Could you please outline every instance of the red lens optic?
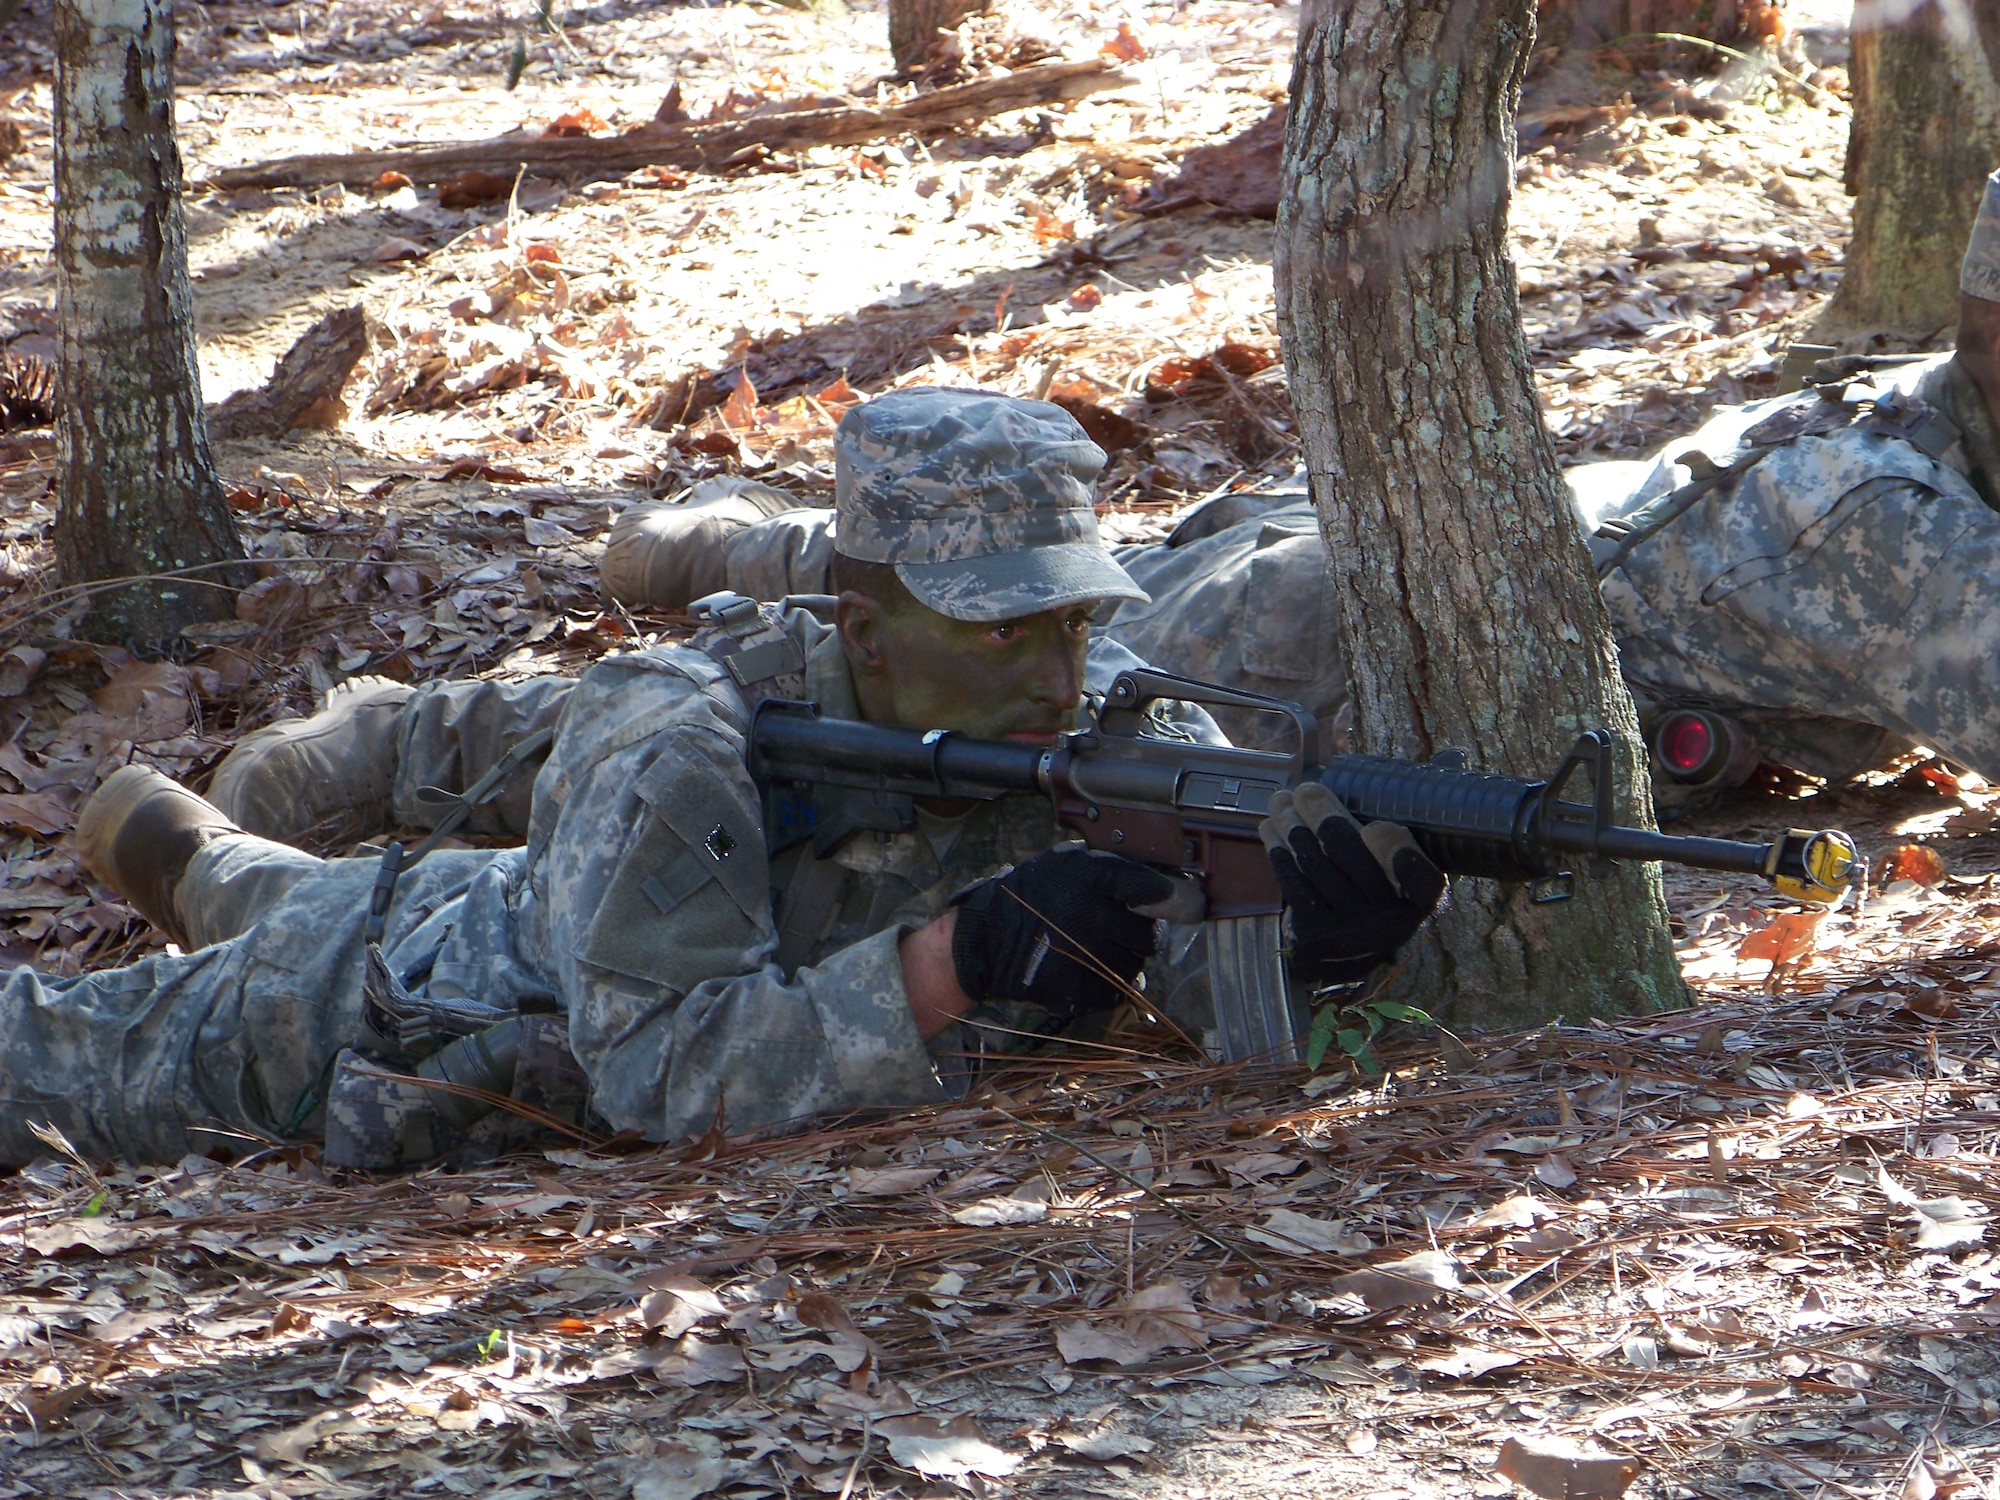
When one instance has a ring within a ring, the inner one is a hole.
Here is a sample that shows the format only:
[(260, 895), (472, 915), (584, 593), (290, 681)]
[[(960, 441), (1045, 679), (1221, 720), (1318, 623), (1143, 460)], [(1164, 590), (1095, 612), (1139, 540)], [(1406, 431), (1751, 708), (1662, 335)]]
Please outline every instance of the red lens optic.
[(1661, 728), (1656, 741), (1657, 750), (1661, 760), (1672, 773), (1685, 776), (1699, 772), (1712, 756), (1715, 748), (1714, 732), (1704, 716), (1685, 712), (1672, 716)]

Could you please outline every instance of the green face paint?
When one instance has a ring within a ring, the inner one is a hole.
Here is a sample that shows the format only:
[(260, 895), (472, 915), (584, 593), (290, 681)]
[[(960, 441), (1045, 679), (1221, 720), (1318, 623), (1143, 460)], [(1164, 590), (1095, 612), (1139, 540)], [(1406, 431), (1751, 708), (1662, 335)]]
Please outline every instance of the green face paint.
[(978, 738), (1050, 743), (1056, 734), (1073, 728), (1082, 696), (1090, 631), (1091, 604), (1077, 604), (1001, 622), (968, 622), (949, 618), (906, 598), (874, 616), (868, 649), (859, 660), (849, 652), (865, 717), (920, 728), (953, 730)]

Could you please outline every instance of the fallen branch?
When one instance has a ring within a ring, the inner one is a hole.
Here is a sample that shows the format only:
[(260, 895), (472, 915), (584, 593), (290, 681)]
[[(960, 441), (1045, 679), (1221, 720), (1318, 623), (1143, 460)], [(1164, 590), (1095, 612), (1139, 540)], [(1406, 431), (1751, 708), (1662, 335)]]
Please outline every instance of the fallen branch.
[(211, 438), (226, 439), (282, 435), (298, 427), (335, 427), (347, 412), (339, 397), (351, 372), (368, 347), (363, 311), (358, 305), (331, 313), (314, 324), (279, 361), (269, 381), (259, 390), (237, 392), (207, 416)]
[(207, 183), (224, 191), (252, 187), (311, 187), (334, 182), (364, 187), (387, 173), (399, 173), (416, 183), (437, 183), (475, 170), (507, 178), (522, 170), (572, 181), (616, 178), (649, 166), (720, 168), (756, 153), (858, 143), (890, 136), (951, 128), (1012, 110), (1073, 100), (1132, 81), (1102, 59), (1022, 69), (1006, 76), (937, 90), (882, 108), (816, 108), (757, 115), (711, 124), (645, 127), (618, 137), (572, 138), (517, 135), (427, 148), (297, 156), (217, 172)]

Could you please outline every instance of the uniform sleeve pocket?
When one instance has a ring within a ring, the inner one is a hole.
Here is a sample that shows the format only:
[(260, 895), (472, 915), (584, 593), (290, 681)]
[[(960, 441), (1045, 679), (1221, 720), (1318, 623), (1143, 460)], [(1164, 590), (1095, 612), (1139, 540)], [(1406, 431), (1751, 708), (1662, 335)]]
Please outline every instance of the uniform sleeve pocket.
[(1310, 681), (1317, 677), (1335, 652), (1333, 615), (1328, 602), (1329, 582), (1322, 541), (1316, 532), (1282, 539), (1252, 555), (1249, 564), (1248, 601), (1241, 652), (1243, 667), (1252, 674), (1281, 681)]
[(684, 752), (660, 759), (642, 775), (634, 788), (650, 816), (623, 856), (576, 956), (586, 963), (686, 992), (708, 979), (749, 971), (763, 961), (773, 943), (768, 866), (754, 794), (740, 761), (727, 747), (696, 743)]

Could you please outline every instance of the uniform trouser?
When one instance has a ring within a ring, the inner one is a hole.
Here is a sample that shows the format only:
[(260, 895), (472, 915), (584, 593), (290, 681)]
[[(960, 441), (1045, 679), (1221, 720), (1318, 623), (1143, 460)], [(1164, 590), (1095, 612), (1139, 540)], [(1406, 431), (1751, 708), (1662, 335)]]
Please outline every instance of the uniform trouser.
[[(222, 1148), (239, 1154), (273, 1142), (320, 1138), (325, 1084), (335, 1055), (356, 1038), (364, 948), (362, 932), (378, 862), (371, 858), (326, 861), (247, 833), (213, 840), (196, 855), (175, 893), (176, 914), (198, 948), (184, 954), (162, 954), (126, 967), (59, 980), (22, 967), (0, 979), (0, 1164), (20, 1165), (49, 1151), (30, 1126), (54, 1125), (86, 1157), (165, 1162)], [(491, 854), (461, 850), (436, 854), (403, 877), (390, 913), (385, 945), (393, 947), (466, 886)]]
[[(447, 806), (424, 793), (434, 789), (447, 793), (463, 792), (515, 745), (537, 731), (554, 725), (575, 682), (571, 678), (543, 676), (505, 681), (461, 680), (432, 683), (419, 690), (396, 714), (396, 773), (392, 795), (398, 826), (418, 828), (435, 827)], [(523, 836), (527, 830), (534, 776), (541, 762), (536, 758), (516, 773), (493, 801), (474, 811), (466, 827), (475, 833)]]

